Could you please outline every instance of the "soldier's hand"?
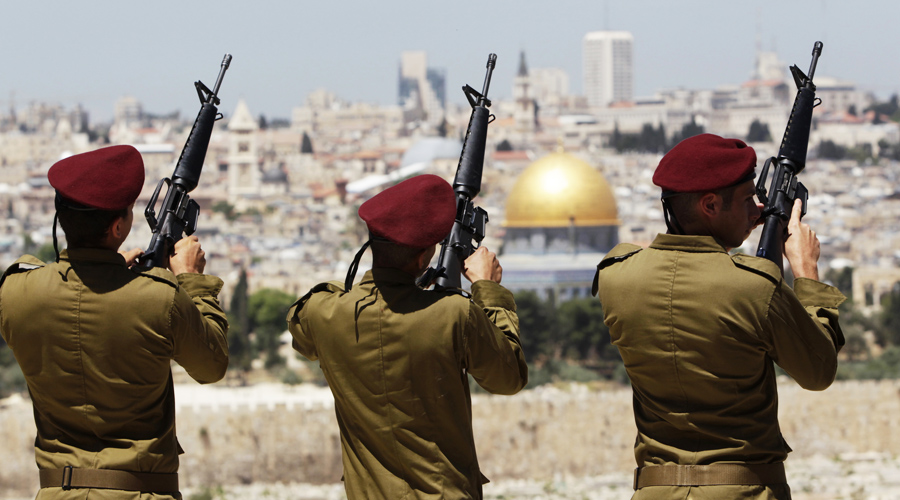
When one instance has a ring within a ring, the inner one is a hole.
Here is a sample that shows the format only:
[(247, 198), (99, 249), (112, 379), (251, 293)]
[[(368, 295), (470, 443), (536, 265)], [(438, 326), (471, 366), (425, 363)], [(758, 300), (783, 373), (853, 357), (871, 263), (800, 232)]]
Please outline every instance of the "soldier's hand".
[(495, 254), (483, 246), (479, 248), (463, 262), (463, 274), (469, 281), (473, 283), (479, 280), (488, 280), (493, 281), (499, 284), (502, 278), (502, 269)]
[(130, 250), (123, 250), (119, 251), (125, 260), (128, 267), (130, 267), (134, 265), (139, 257), (143, 255), (143, 250), (139, 248), (135, 248)]
[(818, 272), (817, 263), (820, 253), (820, 243), (814, 232), (809, 225), (800, 221), (802, 210), (802, 201), (797, 199), (794, 204), (789, 222), (787, 226), (787, 234), (784, 244), (784, 254), (790, 263), (792, 271), (795, 277), (804, 277), (818, 280)]
[(206, 264), (205, 253), (202, 249), (199, 240), (196, 236), (190, 236), (182, 239), (175, 244), (174, 253), (169, 260), (169, 268), (174, 274), (191, 273), (202, 274)]

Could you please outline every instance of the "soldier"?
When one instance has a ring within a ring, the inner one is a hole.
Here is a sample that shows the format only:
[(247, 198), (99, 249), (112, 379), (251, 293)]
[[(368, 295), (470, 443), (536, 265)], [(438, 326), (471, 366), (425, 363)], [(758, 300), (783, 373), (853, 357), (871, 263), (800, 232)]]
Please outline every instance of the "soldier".
[(838, 351), (844, 342), (836, 310), (845, 297), (834, 288), (818, 281), (819, 242), (807, 224), (800, 223), (800, 202), (794, 205), (783, 250), (795, 277), (793, 289), (785, 282), (777, 265), (766, 259), (739, 254), (729, 255), (729, 250), (740, 246), (760, 220), (760, 207), (754, 199), (755, 152), (741, 141), (705, 134), (684, 140), (663, 157), (652, 179), (661, 188), (669, 233), (658, 235), (647, 250), (632, 244), (619, 244), (599, 263), (593, 290), (600, 298), (613, 344), (618, 348), (633, 386), (635, 419), (638, 431), (636, 443), (635, 499), (718, 499), (733, 498), (790, 499), (783, 466), (790, 448), (782, 437), (777, 419), (776, 361), (801, 387), (822, 391), (834, 381)]
[(41, 486), (37, 499), (126, 499), (151, 498), (139, 492), (154, 493), (154, 499), (180, 499), (177, 475), (179, 447), (176, 437), (174, 395), (170, 361), (174, 359), (200, 384), (221, 380), (227, 368), (226, 317), (216, 300), (223, 281), (203, 273), (206, 257), (195, 236), (178, 241), (168, 269), (157, 268), (141, 271), (130, 267), (141, 254), (140, 249), (116, 253), (132, 228), (134, 204), (144, 182), (144, 167), (139, 151), (130, 146), (114, 146), (65, 158), (52, 166), (47, 175), (56, 192), (57, 217), (69, 244), (54, 263), (46, 264), (31, 256), (23, 256), (5, 272), (0, 290), (0, 330), (24, 373), (33, 404), (37, 433), (35, 451)]
[(345, 488), (349, 499), (480, 499), (485, 478), (480, 472), (473, 439), (468, 373), (488, 392), (513, 395), (527, 384), (527, 368), (520, 343), (514, 295), (499, 285), (503, 271), (495, 255), (482, 246), (464, 262), (464, 276), (473, 283), (471, 300), (456, 292), (425, 291), (415, 286), (415, 280), (427, 267), (438, 243), (449, 233), (455, 217), (455, 194), (447, 182), (434, 175), (419, 175), (387, 189), (362, 204), (358, 212), (367, 225), (371, 237), (357, 256), (345, 283), (351, 284), (359, 256), (371, 243), (374, 267), (350, 290), (335, 282), (318, 285), (291, 307), (287, 318), (295, 349), (311, 360), (318, 360), (333, 393), (341, 433)]

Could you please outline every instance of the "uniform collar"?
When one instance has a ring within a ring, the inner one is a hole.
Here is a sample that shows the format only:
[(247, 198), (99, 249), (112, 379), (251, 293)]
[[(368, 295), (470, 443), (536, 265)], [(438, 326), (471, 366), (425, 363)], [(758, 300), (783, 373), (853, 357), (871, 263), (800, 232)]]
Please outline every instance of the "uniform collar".
[(671, 250), (691, 252), (714, 252), (727, 253), (724, 247), (720, 244), (711, 236), (689, 235), (658, 234), (650, 246), (650, 248), (665, 250)]
[(361, 282), (374, 282), (392, 284), (415, 284), (415, 277), (403, 271), (392, 268), (374, 268), (365, 272)]
[(63, 250), (60, 254), (60, 260), (70, 261), (91, 262), (120, 264), (125, 267), (125, 261), (123, 256), (117, 252), (108, 249), (94, 248), (74, 248)]

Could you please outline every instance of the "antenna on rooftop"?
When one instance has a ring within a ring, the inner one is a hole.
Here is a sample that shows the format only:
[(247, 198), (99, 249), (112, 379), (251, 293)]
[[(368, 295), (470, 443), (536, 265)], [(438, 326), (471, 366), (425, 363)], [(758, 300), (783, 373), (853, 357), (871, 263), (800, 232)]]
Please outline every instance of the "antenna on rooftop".
[(610, 18), (609, 11), (609, 0), (604, 0), (603, 4), (604, 6), (604, 29), (605, 31), (609, 31), (610, 27), (609, 18)]

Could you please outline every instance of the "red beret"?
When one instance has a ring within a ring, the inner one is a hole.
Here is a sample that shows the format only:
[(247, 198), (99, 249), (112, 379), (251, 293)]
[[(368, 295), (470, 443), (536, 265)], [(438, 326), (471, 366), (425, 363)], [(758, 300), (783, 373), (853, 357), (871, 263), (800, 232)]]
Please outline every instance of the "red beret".
[(144, 167), (141, 155), (134, 147), (127, 145), (117, 145), (71, 156), (55, 163), (48, 171), (48, 180), (61, 196), (86, 206), (103, 210), (119, 210), (127, 208), (136, 200), (141, 191), (144, 181)]
[(368, 229), (373, 235), (381, 237), (400, 245), (416, 248), (424, 248), (442, 241), (449, 233), (454, 223), (456, 212), (456, 197), (451, 185), (439, 176), (426, 174), (413, 177), (387, 189), (371, 198), (361, 205), (358, 211), (359, 217), (366, 222)]
[(701, 134), (683, 140), (679, 143), (662, 158), (653, 176), (653, 183), (662, 188), (664, 194), (710, 191), (728, 187), (753, 178), (757, 158), (754, 150), (741, 140), (724, 138), (711, 134)]

